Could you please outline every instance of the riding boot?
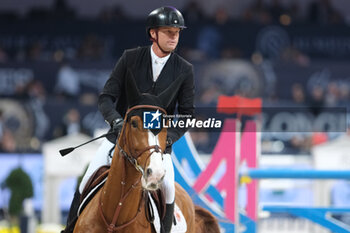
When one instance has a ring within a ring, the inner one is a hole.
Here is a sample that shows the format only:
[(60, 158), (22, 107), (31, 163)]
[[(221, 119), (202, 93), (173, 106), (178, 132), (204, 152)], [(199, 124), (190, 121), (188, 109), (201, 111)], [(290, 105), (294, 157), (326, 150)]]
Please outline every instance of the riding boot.
[(162, 222), (163, 227), (163, 232), (166, 233), (170, 233), (171, 231), (172, 226), (174, 218), (174, 208), (175, 202), (174, 202), (170, 204), (166, 204), (166, 210), (164, 218)]
[(80, 203), (80, 197), (81, 195), (77, 189), (74, 195), (73, 201), (72, 201), (68, 216), (67, 218), (66, 227), (64, 231), (61, 231), (61, 233), (73, 233), (73, 232), (75, 225), (76, 222), (78, 218), (78, 211)]

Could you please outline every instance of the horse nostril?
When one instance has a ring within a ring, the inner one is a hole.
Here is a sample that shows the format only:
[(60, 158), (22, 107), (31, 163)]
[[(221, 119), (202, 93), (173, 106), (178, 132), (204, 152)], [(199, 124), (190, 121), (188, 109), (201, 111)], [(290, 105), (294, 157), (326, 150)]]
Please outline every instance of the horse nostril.
[(147, 168), (146, 171), (146, 175), (147, 177), (151, 175), (152, 175), (152, 169), (151, 168)]
[(149, 185), (149, 188), (154, 189), (154, 190), (158, 188), (157, 184), (153, 183)]

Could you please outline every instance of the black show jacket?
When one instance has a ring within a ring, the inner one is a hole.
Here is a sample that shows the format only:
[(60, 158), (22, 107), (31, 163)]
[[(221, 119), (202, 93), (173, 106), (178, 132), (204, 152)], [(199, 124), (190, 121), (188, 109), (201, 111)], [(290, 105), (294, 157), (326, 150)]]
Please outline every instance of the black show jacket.
[[(120, 117), (124, 118), (127, 108), (127, 103), (125, 85), (125, 80), (131, 76), (130, 71), (135, 79), (137, 87), (141, 93), (149, 93), (154, 95), (158, 95), (168, 87), (175, 80), (181, 76), (183, 80), (179, 90), (175, 97), (166, 110), (168, 115), (173, 115), (177, 106), (178, 113), (184, 115), (194, 115), (194, 87), (193, 66), (184, 59), (175, 53), (172, 52), (155, 83), (153, 80), (151, 53), (151, 46), (146, 47), (139, 47), (134, 49), (126, 50), (118, 61), (104, 87), (98, 102), (99, 109), (105, 120), (111, 124), (113, 120)], [(186, 130), (177, 128), (168, 128), (168, 135), (174, 143), (184, 134)], [(115, 142), (115, 137), (108, 140)]]

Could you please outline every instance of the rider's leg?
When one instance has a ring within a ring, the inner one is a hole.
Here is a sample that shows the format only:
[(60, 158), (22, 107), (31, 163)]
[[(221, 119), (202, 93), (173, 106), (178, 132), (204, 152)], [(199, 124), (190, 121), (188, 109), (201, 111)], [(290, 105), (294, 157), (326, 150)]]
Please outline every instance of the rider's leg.
[[(66, 229), (64, 232), (68, 233), (73, 231), (75, 223), (74, 220), (76, 220), (80, 203), (80, 196), (85, 186), (89, 179), (96, 170), (100, 167), (109, 164), (110, 161), (108, 157), (109, 153), (112, 148), (114, 148), (115, 144), (111, 143), (108, 139), (104, 139), (101, 144), (91, 162), (90, 163), (88, 168), (80, 184), (79, 188), (80, 189), (75, 192), (74, 197), (72, 202), (67, 220), (67, 224)], [(73, 225), (67, 229), (68, 225)], [(112, 154), (113, 156), (113, 152), (112, 150)]]
[(165, 194), (166, 206), (166, 211), (165, 216), (163, 222), (164, 231), (167, 233), (171, 231), (171, 229), (174, 217), (175, 192), (174, 174), (174, 170), (172, 161), (171, 156), (170, 154), (164, 154), (163, 157), (163, 164), (166, 170), (166, 172), (163, 183), (161, 188), (164, 194)]
[[(85, 186), (89, 179), (96, 170), (102, 166), (107, 165), (110, 163), (110, 159), (108, 156), (111, 149), (115, 147), (115, 144), (111, 142), (107, 139), (105, 137), (102, 142), (96, 153), (89, 165), (87, 170), (83, 177), (79, 187), (80, 194), (81, 193), (83, 192)], [(113, 156), (113, 150), (112, 152), (111, 156), (112, 154)]]
[(80, 196), (81, 196), (78, 190), (79, 189), (77, 189), (74, 194), (74, 195), (70, 208), (67, 219), (66, 226), (65, 230), (60, 233), (72, 233), (74, 229), (75, 224), (78, 217), (78, 212), (80, 201)]

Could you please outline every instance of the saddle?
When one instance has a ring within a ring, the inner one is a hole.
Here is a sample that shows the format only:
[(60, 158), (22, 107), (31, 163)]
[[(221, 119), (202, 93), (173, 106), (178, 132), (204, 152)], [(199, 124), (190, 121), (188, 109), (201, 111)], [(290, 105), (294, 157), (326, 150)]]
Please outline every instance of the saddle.
[(87, 204), (93, 197), (101, 187), (104, 187), (101, 183), (105, 181), (108, 175), (110, 167), (109, 165), (105, 165), (96, 170), (89, 179), (81, 195), (80, 200), (80, 206), (78, 215), (79, 214), (80, 214)]

